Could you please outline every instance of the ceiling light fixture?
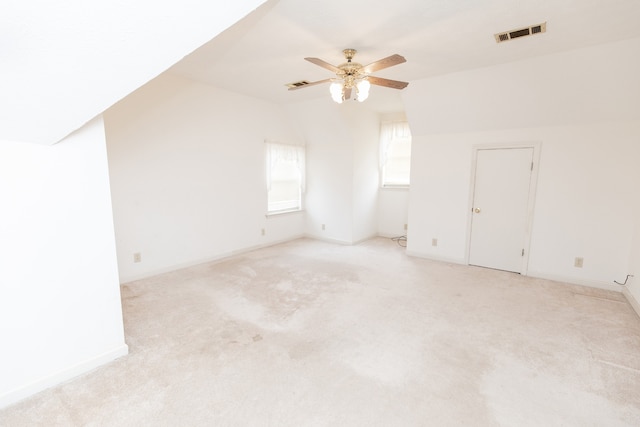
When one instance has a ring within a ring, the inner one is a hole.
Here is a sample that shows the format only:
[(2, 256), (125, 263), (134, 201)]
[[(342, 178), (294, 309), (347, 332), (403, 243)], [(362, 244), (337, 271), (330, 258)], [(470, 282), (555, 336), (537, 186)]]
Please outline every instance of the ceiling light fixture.
[(369, 95), (369, 90), (371, 85), (366, 77), (359, 79), (342, 79), (344, 80), (334, 79), (329, 88), (332, 100), (340, 104), (346, 99), (348, 99), (352, 90), (355, 89), (355, 95), (354, 99), (360, 102), (365, 101)]
[(340, 104), (345, 100), (351, 98), (352, 92), (355, 92), (354, 99), (360, 102), (365, 101), (368, 97), (371, 84), (397, 89), (403, 89), (409, 84), (406, 82), (392, 80), (369, 75), (376, 71), (406, 62), (405, 58), (396, 54), (371, 63), (366, 66), (353, 62), (352, 60), (357, 51), (354, 49), (345, 49), (343, 52), (347, 62), (337, 66), (332, 65), (318, 58), (307, 57), (306, 60), (334, 72), (337, 77), (313, 82), (304, 81), (288, 84), (289, 90), (296, 90), (301, 88), (329, 82), (331, 83), (329, 89), (332, 98), (335, 102)]
[(355, 89), (355, 100), (362, 102), (367, 99), (369, 94), (370, 84), (367, 79), (367, 76), (362, 65), (351, 61), (357, 51), (354, 49), (345, 49), (343, 52), (348, 62), (338, 66), (337, 78), (332, 80), (330, 87), (330, 93), (333, 100), (338, 103), (342, 103), (345, 99), (349, 99), (353, 90)]

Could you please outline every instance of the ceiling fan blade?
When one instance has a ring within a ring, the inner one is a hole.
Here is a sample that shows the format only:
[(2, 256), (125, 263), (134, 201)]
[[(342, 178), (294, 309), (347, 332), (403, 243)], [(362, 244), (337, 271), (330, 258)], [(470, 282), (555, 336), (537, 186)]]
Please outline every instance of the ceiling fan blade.
[(396, 54), (390, 56), (372, 63), (368, 64), (363, 69), (366, 74), (372, 73), (376, 71), (396, 65), (406, 62), (406, 60), (403, 56)]
[(345, 88), (344, 93), (344, 99), (346, 100), (350, 99), (352, 91), (352, 88)]
[(334, 79), (326, 79), (322, 80), (309, 83), (304, 84), (299, 86), (291, 87), (287, 90), (296, 90), (307, 87), (324, 83), (330, 82)]
[(403, 89), (410, 83), (401, 81), (393, 80), (382, 78), (370, 76), (366, 79), (372, 84), (397, 89)]
[(327, 69), (334, 72), (335, 73), (341, 72), (341, 69), (329, 63), (318, 58), (308, 57), (304, 58), (304, 59), (310, 62)]

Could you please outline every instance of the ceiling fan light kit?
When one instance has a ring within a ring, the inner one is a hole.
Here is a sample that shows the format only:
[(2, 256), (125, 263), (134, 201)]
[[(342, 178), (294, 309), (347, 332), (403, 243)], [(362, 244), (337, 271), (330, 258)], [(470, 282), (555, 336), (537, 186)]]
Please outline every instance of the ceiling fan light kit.
[(315, 64), (334, 72), (337, 78), (327, 79), (310, 83), (288, 85), (290, 90), (296, 90), (304, 87), (327, 82), (331, 83), (329, 89), (332, 99), (337, 103), (341, 103), (345, 100), (350, 99), (352, 92), (355, 92), (354, 100), (361, 102), (365, 101), (368, 97), (371, 84), (388, 87), (396, 89), (404, 89), (409, 83), (370, 76), (372, 72), (396, 65), (406, 62), (405, 58), (396, 54), (365, 66), (351, 61), (357, 52), (355, 49), (345, 49), (343, 52), (347, 62), (337, 66), (328, 63), (318, 58), (314, 58), (308, 57), (304, 59)]
[(354, 88), (356, 93), (354, 99), (360, 102), (365, 101), (369, 95), (370, 84), (366, 78), (366, 76), (350, 86), (342, 81), (335, 79), (330, 86), (330, 93), (333, 100), (337, 103), (342, 103), (347, 97), (348, 92)]

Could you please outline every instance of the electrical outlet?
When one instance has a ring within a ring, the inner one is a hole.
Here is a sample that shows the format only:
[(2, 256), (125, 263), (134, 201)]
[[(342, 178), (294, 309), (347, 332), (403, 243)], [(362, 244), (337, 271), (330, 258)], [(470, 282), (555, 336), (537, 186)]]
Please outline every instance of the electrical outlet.
[(266, 231), (263, 227), (261, 230), (261, 235), (264, 236), (265, 236), (266, 232)]
[(574, 267), (578, 268), (582, 268), (583, 266), (583, 261), (584, 261), (582, 257), (576, 257), (574, 261)]
[(436, 238), (432, 238), (432, 246), (436, 247), (437, 245), (438, 247), (438, 239)]
[(325, 224), (321, 224), (321, 228), (324, 232), (325, 228)]
[(141, 261), (141, 253), (139, 252), (137, 252), (133, 254), (133, 262), (136, 263), (140, 263)]

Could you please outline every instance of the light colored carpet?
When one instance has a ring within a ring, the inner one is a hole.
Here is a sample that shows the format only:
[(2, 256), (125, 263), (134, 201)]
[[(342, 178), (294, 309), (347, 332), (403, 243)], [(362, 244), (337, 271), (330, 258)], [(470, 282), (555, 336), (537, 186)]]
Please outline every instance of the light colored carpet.
[(118, 426), (460, 426), (595, 426), (640, 425), (640, 321), (621, 294), (561, 284), (499, 271), (434, 262), (405, 256), (405, 250), (387, 239), (376, 239), (351, 247), (304, 239), (123, 285), (123, 302), (126, 334), (130, 355), (63, 385), (53, 388), (0, 412), (1, 426), (111, 425)]

